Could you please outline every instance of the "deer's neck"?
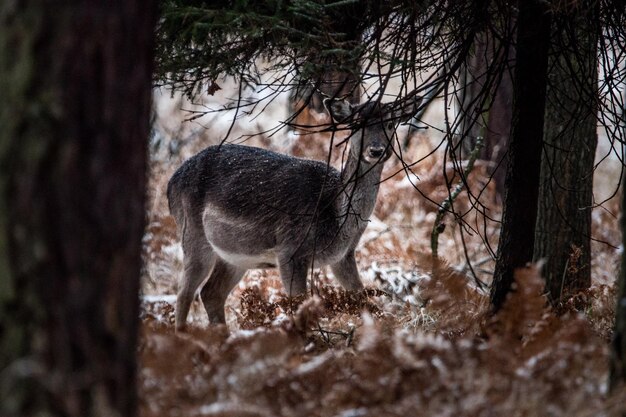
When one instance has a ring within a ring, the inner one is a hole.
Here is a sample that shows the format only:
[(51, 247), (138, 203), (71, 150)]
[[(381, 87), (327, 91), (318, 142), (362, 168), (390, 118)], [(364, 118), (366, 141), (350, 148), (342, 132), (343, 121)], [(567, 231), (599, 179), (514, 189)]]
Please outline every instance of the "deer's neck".
[(341, 208), (343, 215), (352, 215), (348, 217), (356, 218), (357, 222), (368, 220), (373, 211), (376, 201), (383, 166), (382, 162), (372, 166), (372, 165), (359, 160), (359, 157), (351, 152), (347, 162), (342, 172), (342, 181), (344, 185)]

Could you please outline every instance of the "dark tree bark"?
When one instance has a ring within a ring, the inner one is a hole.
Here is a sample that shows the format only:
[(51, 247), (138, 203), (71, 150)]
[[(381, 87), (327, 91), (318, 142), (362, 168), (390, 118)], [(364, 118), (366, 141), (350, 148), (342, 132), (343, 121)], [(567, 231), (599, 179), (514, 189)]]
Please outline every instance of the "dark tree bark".
[[(499, 195), (503, 198), (505, 191), (505, 178), (508, 167), (508, 156), (506, 151), (509, 146), (512, 120), (513, 98), (513, 82), (510, 70), (508, 64), (504, 70), (491, 107), (489, 113), (485, 146), (483, 149), (483, 159), (491, 161), (496, 165), (489, 172), (496, 184), (496, 189)], [(509, 63), (514, 61), (515, 57), (515, 49), (511, 46), (508, 51), (508, 55), (507, 59)]]
[(541, 175), (534, 255), (535, 260), (545, 259), (543, 271), (551, 301), (555, 304), (568, 295), (589, 287), (591, 283), (590, 255), (591, 214), (594, 161), (597, 142), (596, 122), (597, 59), (597, 46), (599, 29), (597, 1), (587, 0), (574, 7), (556, 13), (553, 19), (553, 32), (550, 56)]
[[(626, 385), (626, 253), (622, 253), (621, 267), (617, 284), (618, 288), (616, 312), (615, 327), (611, 352), (609, 383), (610, 390), (613, 391), (620, 386)], [(626, 248), (626, 189), (623, 182), (622, 187), (622, 214), (621, 219), (622, 241), (622, 246)]]
[(7, 3), (0, 7), (0, 85), (3, 92), (0, 108), (0, 285), (0, 416), (56, 415), (61, 416), (133, 416), (136, 408), (135, 367), (141, 239), (143, 232), (147, 142), (149, 126), (153, 40), (156, 6), (154, 1), (64, 2), (35, 0)]
[(514, 104), (511, 140), (508, 154), (509, 162), (505, 183), (504, 213), (493, 283), (491, 291), (491, 302), (494, 312), (500, 308), (513, 282), (513, 273), (516, 268), (524, 267), (532, 259), (534, 244), (534, 230), (536, 219), (544, 117), (544, 112), (547, 76), (548, 50), (551, 18), (545, 3), (537, 0), (522, 0), (518, 3), (519, 9), (516, 60), (514, 86)]

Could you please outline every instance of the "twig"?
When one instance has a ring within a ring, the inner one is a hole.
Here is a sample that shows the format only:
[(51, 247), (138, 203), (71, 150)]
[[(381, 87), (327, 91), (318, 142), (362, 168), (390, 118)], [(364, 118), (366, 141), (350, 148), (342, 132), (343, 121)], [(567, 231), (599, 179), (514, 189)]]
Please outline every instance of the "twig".
[(361, 243), (361, 246), (364, 246), (373, 241), (379, 238), (383, 235), (391, 231), (391, 227), (389, 226), (386, 227), (377, 233), (373, 236), (366, 240)]
[[(438, 258), (438, 238), (440, 233), (442, 233), (445, 228), (445, 224), (442, 222), (445, 215), (449, 210), (454, 201), (463, 189), (464, 182), (462, 178), (449, 195), (443, 202), (438, 210), (437, 216), (434, 223), (431, 235), (431, 249), (433, 258)], [(463, 174), (463, 178), (467, 179), (473, 168), (474, 164), (483, 145), (483, 136), (478, 136), (473, 150), (469, 156), (468, 162)]]
[(349, 332), (346, 332), (338, 330), (327, 330), (322, 328), (318, 323), (317, 329), (312, 331), (316, 331), (320, 333), (320, 335), (326, 344), (330, 347), (332, 347), (330, 336), (333, 335), (340, 336), (346, 339), (346, 347), (350, 346), (353, 340), (356, 327), (350, 327)]

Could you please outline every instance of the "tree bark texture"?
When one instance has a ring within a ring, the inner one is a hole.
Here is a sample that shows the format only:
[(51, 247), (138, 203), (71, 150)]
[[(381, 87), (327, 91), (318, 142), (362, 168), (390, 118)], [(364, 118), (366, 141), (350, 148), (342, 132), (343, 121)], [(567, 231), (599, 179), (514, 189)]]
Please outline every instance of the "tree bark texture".
[(534, 260), (544, 259), (543, 273), (551, 301), (555, 304), (568, 295), (589, 287), (591, 283), (590, 255), (591, 214), (594, 161), (597, 142), (596, 122), (597, 104), (597, 46), (599, 29), (597, 1), (587, 0), (574, 7), (556, 13), (553, 18), (553, 32), (551, 46), (549, 68), (539, 200), (535, 239)]
[(138, 292), (143, 228), (147, 143), (149, 128), (155, 2), (131, 0), (107, 2), (83, 1), (58, 2), (33, 0), (0, 5), (0, 85), (3, 92), (0, 119), (0, 416), (56, 415), (61, 416), (132, 416), (136, 410), (135, 355), (138, 319)]
[[(609, 389), (612, 391), (621, 386), (626, 386), (626, 252), (622, 252), (621, 266), (617, 285), (618, 289), (617, 300), (615, 324), (611, 354), (609, 382)], [(621, 219), (622, 241), (622, 247), (626, 247), (626, 189), (622, 182), (622, 212)]]
[(548, 50), (551, 18), (545, 3), (538, 0), (521, 0), (518, 4), (519, 9), (517, 43), (517, 56), (515, 65), (513, 122), (508, 155), (509, 161), (505, 183), (505, 192), (503, 220), (491, 293), (491, 302), (493, 311), (497, 311), (502, 305), (512, 285), (514, 269), (524, 266), (532, 260), (534, 245), (534, 231), (536, 218), (544, 118), (545, 99), (547, 79)]

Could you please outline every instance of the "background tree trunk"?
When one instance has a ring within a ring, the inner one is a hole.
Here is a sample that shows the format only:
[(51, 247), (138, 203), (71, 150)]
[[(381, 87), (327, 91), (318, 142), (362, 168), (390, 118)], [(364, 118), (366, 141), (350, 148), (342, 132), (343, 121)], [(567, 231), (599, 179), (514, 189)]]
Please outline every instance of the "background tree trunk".
[(11, 2), (0, 7), (0, 79), (3, 95), (0, 111), (0, 275), (0, 415), (132, 416), (136, 407), (135, 364), (141, 241), (143, 232), (146, 159), (149, 122), (155, 2), (129, 0), (109, 2), (51, 2), (41, 1)]
[[(498, 194), (502, 197), (504, 193), (504, 181), (507, 168), (507, 156), (505, 151), (508, 147), (511, 129), (513, 86), (511, 75), (508, 69), (515, 58), (515, 51), (512, 45), (502, 49), (497, 49), (497, 42), (503, 42), (495, 39), (487, 33), (483, 32), (476, 35), (472, 53), (468, 58), (468, 62), (460, 68), (460, 78), (463, 85), (460, 96), (461, 119), (460, 129), (461, 143), (460, 150), (462, 158), (467, 158), (474, 148), (478, 136), (482, 136), (484, 145), (481, 150), (479, 158), (483, 160), (494, 162), (489, 172), (495, 182)], [(496, 67), (496, 62), (507, 62), (501, 69), (502, 73), (491, 80), (494, 76), (492, 68)], [(514, 19), (513, 15), (506, 27), (512, 27)], [(493, 81), (494, 85), (485, 86)], [(511, 40), (515, 34), (510, 33)], [(506, 53), (506, 56), (495, 56)], [(480, 97), (484, 102), (478, 102)]]
[(547, 77), (548, 50), (551, 20), (546, 4), (538, 0), (526, 1), (519, 1), (517, 48), (517, 56), (515, 70), (513, 123), (508, 158), (508, 168), (505, 183), (505, 194), (503, 220), (491, 293), (491, 302), (494, 312), (499, 309), (511, 287), (514, 270), (524, 266), (532, 259), (534, 244), (534, 230), (536, 218), (544, 118), (544, 112)]
[[(620, 272), (617, 285), (618, 289), (616, 311), (615, 328), (611, 353), (609, 384), (610, 390), (614, 390), (621, 385), (626, 385), (626, 253), (622, 252), (622, 256)], [(622, 211), (621, 218), (622, 240), (622, 247), (626, 247), (626, 188), (624, 183), (622, 183)]]
[(545, 259), (543, 273), (552, 302), (556, 303), (567, 295), (589, 287), (591, 283), (591, 256), (590, 252), (591, 214), (594, 161), (597, 142), (596, 114), (597, 68), (598, 17), (597, 2), (589, 0), (580, 4), (577, 8), (565, 10), (554, 17), (550, 57), (541, 174), (535, 242), (534, 260)]

